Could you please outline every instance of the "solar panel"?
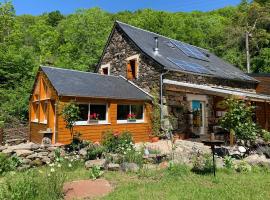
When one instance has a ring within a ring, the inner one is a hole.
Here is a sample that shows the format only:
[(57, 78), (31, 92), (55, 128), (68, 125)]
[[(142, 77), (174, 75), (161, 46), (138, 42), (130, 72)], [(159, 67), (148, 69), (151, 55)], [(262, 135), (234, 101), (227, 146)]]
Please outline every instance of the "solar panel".
[(181, 42), (173, 40), (170, 41), (179, 49), (184, 52), (187, 56), (198, 59), (206, 61), (210, 61), (209, 60), (206, 56), (205, 54), (204, 54), (199, 50), (195, 47), (191, 45)]
[(185, 71), (193, 72), (195, 73), (206, 74), (210, 74), (208, 75), (212, 74), (209, 70), (205, 68), (205, 67), (198, 64), (184, 61), (169, 57), (167, 57), (167, 59), (176, 65), (181, 69)]

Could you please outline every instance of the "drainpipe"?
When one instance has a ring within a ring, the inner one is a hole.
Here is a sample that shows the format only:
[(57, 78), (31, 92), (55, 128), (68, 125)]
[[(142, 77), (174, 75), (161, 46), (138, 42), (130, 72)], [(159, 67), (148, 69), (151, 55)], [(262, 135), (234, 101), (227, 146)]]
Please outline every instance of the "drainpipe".
[(160, 78), (160, 110), (161, 108), (160, 117), (160, 121), (162, 125), (163, 115), (163, 76), (167, 74), (169, 71), (170, 70), (165, 71), (167, 72), (161, 73)]

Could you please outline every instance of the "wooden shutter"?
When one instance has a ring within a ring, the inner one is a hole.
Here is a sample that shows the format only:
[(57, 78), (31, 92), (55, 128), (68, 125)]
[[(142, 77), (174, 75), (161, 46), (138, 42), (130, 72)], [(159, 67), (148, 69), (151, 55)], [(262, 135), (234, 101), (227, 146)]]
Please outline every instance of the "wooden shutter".
[(128, 62), (127, 67), (127, 78), (128, 80), (132, 80), (133, 78), (132, 73), (131, 64), (132, 63)]

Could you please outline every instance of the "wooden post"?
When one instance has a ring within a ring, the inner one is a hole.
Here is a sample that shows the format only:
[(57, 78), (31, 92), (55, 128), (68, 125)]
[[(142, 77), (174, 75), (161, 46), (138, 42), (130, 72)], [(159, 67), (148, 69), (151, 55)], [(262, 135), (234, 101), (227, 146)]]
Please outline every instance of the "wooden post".
[(234, 144), (234, 134), (235, 136), (234, 132), (235, 133), (233, 129), (231, 129), (230, 132), (230, 146), (233, 146)]

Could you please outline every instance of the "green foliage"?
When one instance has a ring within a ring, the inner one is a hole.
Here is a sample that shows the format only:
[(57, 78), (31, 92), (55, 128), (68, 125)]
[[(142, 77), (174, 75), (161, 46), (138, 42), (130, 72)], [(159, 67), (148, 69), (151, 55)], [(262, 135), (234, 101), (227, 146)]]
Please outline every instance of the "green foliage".
[(252, 168), (247, 162), (243, 161), (241, 161), (241, 162), (236, 165), (235, 164), (235, 169), (237, 172), (244, 173), (251, 172)]
[(199, 174), (203, 174), (212, 173), (213, 171), (213, 162), (211, 154), (203, 154), (198, 153), (194, 158), (193, 160), (193, 164), (192, 171)]
[(10, 157), (5, 154), (1, 153), (0, 154), (0, 175), (2, 175), (6, 173), (7, 172), (15, 170), (18, 166), (20, 166), (21, 163), (18, 157), (14, 156), (12, 156)]
[(35, 199), (44, 200), (50, 199), (53, 200), (57, 200), (63, 198), (63, 192), (62, 192), (64, 180), (65, 180), (65, 176), (60, 170), (56, 171), (53, 175), (35, 170), (29, 170), (23, 173), (15, 173), (10, 175), (6, 178), (4, 183), (1, 183), (0, 192), (0, 199), (21, 200), (37, 200)]
[(126, 154), (129, 151), (134, 150), (134, 145), (131, 133), (127, 131), (121, 132), (123, 133), (114, 132), (110, 130), (105, 132), (104, 131), (102, 138), (102, 144), (105, 148), (107, 152), (114, 153)]
[[(24, 15), (16, 16), (14, 7), (10, 1), (0, 4), (0, 103), (0, 120), (4, 119), (5, 123), (13, 121), (13, 118), (26, 121), (28, 117), (28, 100), (38, 66), (42, 64), (66, 67), (86, 71), (93, 71), (101, 54), (115, 20), (119, 20), (141, 28), (208, 49), (241, 69), (245, 69), (246, 63), (244, 35), (246, 30), (251, 31), (250, 42), (251, 65), (254, 72), (269, 72), (269, 60), (270, 22), (269, 3), (265, 0), (256, 0), (249, 3), (243, 3), (236, 7), (228, 7), (209, 12), (200, 12), (196, 11), (186, 13), (180, 12), (172, 13), (147, 9), (132, 12), (126, 11), (112, 14), (96, 8), (81, 10), (69, 15), (63, 16), (58, 10), (38, 16)], [(158, 120), (153, 130), (153, 134), (159, 134)]]
[(266, 130), (263, 129), (261, 134), (263, 139), (265, 142), (269, 142), (270, 140), (270, 132)]
[(90, 144), (88, 147), (86, 157), (85, 159), (88, 160), (93, 160), (99, 158), (101, 158), (102, 155), (105, 150), (106, 149), (102, 146), (98, 144)]
[(129, 150), (131, 151), (126, 151), (126, 153), (121, 158), (119, 162), (122, 163), (135, 163), (140, 167), (142, 167), (144, 163), (143, 154), (143, 152), (141, 151)]
[(225, 100), (224, 103), (227, 107), (228, 112), (226, 113), (224, 117), (222, 117), (220, 121), (220, 125), (224, 128), (230, 131), (233, 130), (237, 138), (246, 141), (253, 141), (255, 140), (259, 130), (257, 126), (253, 121), (252, 119), (254, 107), (250, 105), (249, 105), (243, 100), (237, 99), (232, 97)]
[(230, 156), (225, 156), (224, 159), (224, 163), (226, 168), (228, 169), (232, 169), (234, 167), (234, 163), (233, 165), (234, 158), (233, 158)]
[(89, 173), (90, 178), (94, 180), (102, 176), (103, 172), (101, 170), (100, 166), (93, 166), (90, 170), (90, 175)]
[(152, 92), (153, 99), (152, 102), (153, 104), (152, 109), (153, 109), (151, 113), (152, 134), (150, 135), (156, 136), (160, 136), (161, 134), (161, 129), (160, 131), (161, 126), (160, 115), (161, 110), (159, 102), (159, 97), (158, 92), (156, 88), (154, 88)]
[(71, 102), (64, 105), (61, 111), (61, 115), (62, 115), (64, 120), (66, 124), (66, 126), (65, 127), (70, 130), (71, 135), (74, 136), (73, 133), (73, 128), (75, 124), (75, 123), (79, 118), (79, 108), (75, 103)]

